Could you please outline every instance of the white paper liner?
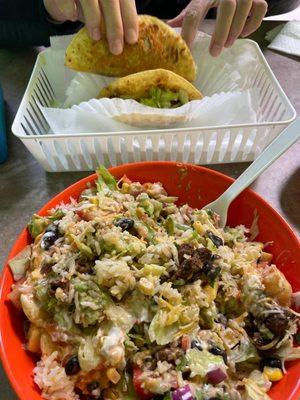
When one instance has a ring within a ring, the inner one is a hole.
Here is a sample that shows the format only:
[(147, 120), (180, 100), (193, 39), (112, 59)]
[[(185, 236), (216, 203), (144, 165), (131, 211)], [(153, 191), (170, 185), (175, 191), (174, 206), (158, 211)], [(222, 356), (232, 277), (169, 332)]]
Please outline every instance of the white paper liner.
[(70, 41), (70, 36), (52, 39), (53, 60), (58, 64), (57, 70), (63, 74), (63, 83), (60, 88), (58, 99), (63, 109), (59, 109), (40, 107), (53, 133), (100, 132), (126, 130), (133, 130), (137, 127), (147, 129), (190, 126), (217, 126), (231, 124), (244, 124), (257, 122), (258, 104), (258, 93), (256, 89), (247, 90), (247, 79), (250, 71), (257, 61), (252, 49), (245, 40), (240, 40), (230, 49), (225, 49), (219, 58), (214, 58), (209, 55), (209, 48), (210, 38), (199, 33), (192, 51), (198, 67), (197, 77), (194, 84), (202, 93), (205, 97), (201, 100), (197, 100), (175, 109), (157, 109), (145, 106), (133, 100), (111, 99), (95, 99), (102, 88), (106, 86), (115, 79), (94, 74), (74, 72), (62, 66), (64, 50)]
[[(67, 133), (68, 134), (86, 132), (94, 133), (99, 132), (114, 132), (132, 130), (136, 130), (136, 126), (148, 129), (163, 127), (186, 127), (209, 126), (236, 124), (253, 123), (257, 122), (257, 114), (259, 93), (257, 89), (250, 89), (245, 91), (216, 94), (211, 97), (206, 97), (199, 101), (198, 100), (190, 102), (183, 106), (176, 109), (164, 110), (146, 107), (132, 100), (112, 99), (93, 99), (67, 109), (51, 108), (41, 107), (42, 112), (49, 123), (52, 132), (59, 134)], [(131, 112), (134, 107), (135, 113)], [(165, 111), (164, 115), (161, 111)]]

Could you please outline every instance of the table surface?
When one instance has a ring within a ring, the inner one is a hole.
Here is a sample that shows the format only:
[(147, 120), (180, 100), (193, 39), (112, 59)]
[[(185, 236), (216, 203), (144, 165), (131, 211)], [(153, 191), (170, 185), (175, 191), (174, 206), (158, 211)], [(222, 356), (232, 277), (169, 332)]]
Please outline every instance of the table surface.
[[(89, 172), (55, 173), (46, 173), (20, 141), (11, 134), (10, 127), (24, 92), (34, 64), (38, 49), (5, 50), (0, 49), (0, 82), (3, 88), (6, 106), (7, 131), (9, 151), (9, 158), (4, 164), (0, 165), (0, 225), (1, 239), (0, 266), (4, 265), (5, 260), (17, 236), (26, 224), (32, 214), (36, 211), (54, 195), (79, 179), (89, 174)], [(292, 147), (261, 175), (251, 187), (278, 210), (296, 231), (300, 233), (300, 141)], [(274, 27), (277, 23), (265, 21), (253, 37), (261, 46), (266, 58), (283, 89), (290, 99), (297, 112), (300, 113), (299, 73), (300, 63), (298, 59), (268, 50), (264, 38), (266, 32)], [(212, 168), (235, 178), (239, 176), (247, 167), (248, 163), (213, 165)], [(2, 368), (0, 366), (0, 399), (11, 400), (17, 399), (8, 382)], [(204, 21), (203, 30), (210, 33), (212, 26), (211, 21)]]

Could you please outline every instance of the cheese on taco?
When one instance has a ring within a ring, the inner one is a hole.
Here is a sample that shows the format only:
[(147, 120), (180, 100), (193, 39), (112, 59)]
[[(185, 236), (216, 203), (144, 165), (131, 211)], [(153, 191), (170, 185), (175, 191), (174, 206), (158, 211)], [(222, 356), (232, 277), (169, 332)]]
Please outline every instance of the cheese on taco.
[(192, 100), (197, 100), (202, 98), (201, 94), (190, 82), (173, 72), (163, 69), (156, 69), (141, 72), (117, 79), (101, 90), (98, 97), (100, 98), (105, 97), (112, 98), (133, 99), (147, 106), (159, 108), (174, 108), (182, 105)]
[(65, 65), (72, 69), (83, 72), (89, 72), (103, 75), (119, 77), (146, 70), (162, 68), (172, 71), (190, 81), (194, 80), (196, 76), (196, 65), (192, 55), (188, 47), (182, 37), (166, 24), (160, 20), (154, 17), (145, 15), (139, 16), (139, 38), (137, 43), (132, 45), (125, 43), (123, 52), (119, 55), (113, 55), (109, 50), (108, 43), (106, 39), (104, 29), (100, 41), (93, 41), (89, 36), (86, 28), (82, 28), (74, 37), (66, 50), (65, 61)]

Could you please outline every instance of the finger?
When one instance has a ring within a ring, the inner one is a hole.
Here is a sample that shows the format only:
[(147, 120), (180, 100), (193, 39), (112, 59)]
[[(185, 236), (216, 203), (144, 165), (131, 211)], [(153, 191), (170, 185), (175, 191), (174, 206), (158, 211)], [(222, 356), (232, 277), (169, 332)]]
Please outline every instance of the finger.
[(236, 0), (222, 0), (218, 8), (217, 13), (217, 17), (215, 30), (212, 37), (210, 47), (210, 54), (216, 58), (221, 52), (227, 40), (230, 29), (234, 15), (236, 7)]
[(101, 14), (100, 7), (98, 1), (99, 0), (80, 0), (80, 4), (81, 4), (84, 16), (86, 26), (88, 30), (90, 36), (94, 41), (100, 40), (100, 32)]
[(199, 25), (203, 20), (209, 9), (208, 2), (201, 0), (192, 0), (188, 6), (187, 6), (182, 24), (182, 30), (181, 35), (190, 48), (193, 43), (198, 30)]
[(53, 19), (57, 21), (65, 21), (67, 20), (76, 21), (77, 17), (77, 10), (76, 3), (72, 0), (45, 0), (44, 3), (46, 9)]
[(253, 0), (238, 0), (236, 9), (229, 33), (228, 38), (225, 44), (225, 47), (228, 47), (232, 46), (235, 41), (241, 33), (245, 25), (248, 16), (252, 6)]
[(119, 0), (102, 0), (102, 8), (104, 16), (106, 29), (106, 33), (109, 46), (111, 52), (115, 55), (121, 54), (123, 50), (124, 40), (124, 34), (121, 13), (120, 7)]
[(261, 24), (264, 17), (266, 15), (268, 6), (266, 1), (262, 0), (254, 0), (253, 3), (250, 13), (250, 17), (246, 23), (242, 31), (241, 36), (244, 37), (249, 35), (258, 29)]
[(188, 8), (185, 8), (181, 13), (174, 18), (170, 20), (166, 21), (168, 22), (166, 23), (172, 27), (178, 27), (182, 26), (182, 23), (185, 16), (186, 10)]
[(83, 11), (82, 7), (80, 3), (80, 0), (75, 0), (77, 8), (77, 20), (82, 21), (80, 22), (85, 22), (85, 20)]
[(125, 39), (127, 43), (132, 44), (136, 43), (138, 39), (138, 17), (135, 2), (135, 0), (121, 0), (120, 2), (121, 14), (123, 23), (123, 27)]

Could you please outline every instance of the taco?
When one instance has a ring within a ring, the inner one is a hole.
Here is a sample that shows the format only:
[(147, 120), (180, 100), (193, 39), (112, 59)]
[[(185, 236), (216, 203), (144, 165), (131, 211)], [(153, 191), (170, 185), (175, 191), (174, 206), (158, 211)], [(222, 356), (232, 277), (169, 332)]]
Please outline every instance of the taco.
[(163, 68), (174, 72), (192, 82), (196, 76), (196, 65), (192, 55), (188, 47), (182, 37), (166, 24), (160, 20), (154, 17), (142, 14), (139, 18), (139, 38), (137, 43), (133, 45), (125, 43), (123, 52), (119, 55), (114, 55), (110, 52), (104, 30), (102, 33), (101, 40), (96, 42), (91, 39), (88, 34), (86, 28), (82, 28), (74, 37), (66, 50), (65, 61), (65, 65), (72, 69), (83, 72), (89, 72), (103, 75), (119, 77), (150, 69)]
[(173, 72), (163, 69), (155, 69), (153, 70), (143, 71), (120, 78), (114, 81), (106, 87), (101, 90), (98, 97), (100, 98), (105, 97), (112, 98), (133, 99), (144, 105), (157, 108), (173, 108), (181, 106), (192, 100), (198, 100), (202, 98), (201, 93), (190, 82)]

